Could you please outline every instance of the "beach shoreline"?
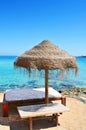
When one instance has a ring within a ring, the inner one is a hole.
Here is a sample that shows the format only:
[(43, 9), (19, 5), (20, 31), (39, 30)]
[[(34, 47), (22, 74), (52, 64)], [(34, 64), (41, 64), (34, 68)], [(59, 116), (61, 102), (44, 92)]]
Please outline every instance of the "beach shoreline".
[(61, 94), (64, 96), (68, 97), (75, 98), (85, 103), (86, 105), (86, 88), (80, 88), (74, 87), (70, 89), (65, 89), (61, 90)]

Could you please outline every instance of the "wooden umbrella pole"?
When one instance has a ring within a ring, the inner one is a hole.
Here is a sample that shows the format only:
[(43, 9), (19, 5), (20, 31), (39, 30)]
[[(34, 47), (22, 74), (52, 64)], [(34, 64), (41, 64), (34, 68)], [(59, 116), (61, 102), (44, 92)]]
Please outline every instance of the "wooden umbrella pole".
[(48, 69), (45, 69), (45, 102), (47, 105), (49, 101), (48, 96)]

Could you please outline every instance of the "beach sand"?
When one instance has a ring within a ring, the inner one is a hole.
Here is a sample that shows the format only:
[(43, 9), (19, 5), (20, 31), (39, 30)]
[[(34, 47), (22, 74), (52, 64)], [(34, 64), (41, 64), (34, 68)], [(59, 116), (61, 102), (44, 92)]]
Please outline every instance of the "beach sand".
[[(59, 116), (59, 123), (61, 124), (56, 127), (52, 122), (52, 120), (45, 118), (47, 119), (42, 119), (34, 120), (33, 123), (33, 130), (86, 130), (86, 104), (82, 102), (81, 101), (74, 98), (71, 98), (67, 97), (67, 106), (70, 110), (67, 112), (65, 112)], [(29, 130), (29, 121), (27, 120), (20, 120), (20, 119), (17, 113), (13, 112), (15, 113), (14, 115), (10, 115), (9, 119), (8, 117), (2, 117), (1, 104), (0, 105), (0, 124), (3, 125), (9, 125), (11, 130)], [(2, 94), (0, 94), (1, 95), (0, 97), (0, 101), (2, 97)]]

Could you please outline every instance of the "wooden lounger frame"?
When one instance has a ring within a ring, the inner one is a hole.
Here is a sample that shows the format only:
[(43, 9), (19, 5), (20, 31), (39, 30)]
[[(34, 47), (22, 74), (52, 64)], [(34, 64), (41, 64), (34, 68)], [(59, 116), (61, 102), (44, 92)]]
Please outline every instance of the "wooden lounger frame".
[(47, 103), (49, 104), (45, 104), (35, 105), (23, 106), (17, 107), (20, 117), (24, 119), (26, 118), (30, 118), (29, 119), (30, 130), (32, 130), (32, 118), (35, 117), (47, 116), (47, 115), (51, 114), (52, 117), (54, 117), (56, 124), (57, 127), (58, 123), (58, 113), (61, 113), (65, 111), (66, 111), (70, 110), (65, 106), (59, 103)]
[[(16, 107), (14, 108), (17, 109), (17, 106), (32, 105), (40, 104), (44, 104), (45, 102), (45, 98), (39, 99), (31, 99), (25, 100), (11, 101), (5, 101), (5, 95), (3, 95), (2, 108), (3, 117), (4, 116), (8, 116), (9, 111), (8, 113), (9, 109), (8, 109), (11, 104), (12, 107)], [(66, 106), (66, 97), (62, 96), (61, 97), (57, 97), (49, 98), (49, 102), (54, 101), (60, 100), (62, 102), (60, 103)]]

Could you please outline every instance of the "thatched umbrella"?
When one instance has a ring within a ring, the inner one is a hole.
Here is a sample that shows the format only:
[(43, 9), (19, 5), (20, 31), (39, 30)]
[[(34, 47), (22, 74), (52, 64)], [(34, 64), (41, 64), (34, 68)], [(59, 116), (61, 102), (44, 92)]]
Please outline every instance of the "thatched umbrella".
[(50, 41), (46, 40), (43, 41), (39, 44), (32, 48), (32, 49), (25, 52), (21, 55), (17, 57), (14, 63), (15, 66), (18, 67), (22, 67), (30, 69), (31, 68), (40, 69), (38, 70), (44, 69), (45, 71), (45, 102), (48, 103), (48, 70), (51, 69), (58, 69), (62, 71), (63, 71), (70, 68), (71, 69), (75, 70), (75, 73), (77, 73), (77, 69), (78, 70), (75, 58), (70, 55), (66, 52), (62, 50), (56, 46), (51, 43)]

